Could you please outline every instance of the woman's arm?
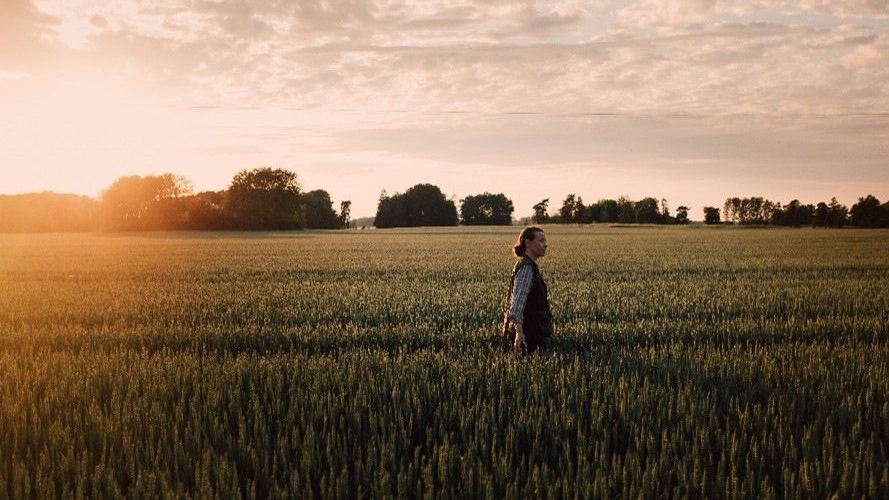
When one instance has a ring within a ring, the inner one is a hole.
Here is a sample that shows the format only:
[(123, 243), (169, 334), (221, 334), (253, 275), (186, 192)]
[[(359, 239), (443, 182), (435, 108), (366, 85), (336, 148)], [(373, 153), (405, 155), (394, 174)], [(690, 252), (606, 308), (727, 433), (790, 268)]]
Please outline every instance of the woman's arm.
[(508, 317), (515, 327), (516, 333), (515, 346), (519, 347), (525, 342), (523, 328), (523, 316), (524, 310), (533, 279), (533, 270), (527, 265), (520, 268), (516, 275), (511, 296)]

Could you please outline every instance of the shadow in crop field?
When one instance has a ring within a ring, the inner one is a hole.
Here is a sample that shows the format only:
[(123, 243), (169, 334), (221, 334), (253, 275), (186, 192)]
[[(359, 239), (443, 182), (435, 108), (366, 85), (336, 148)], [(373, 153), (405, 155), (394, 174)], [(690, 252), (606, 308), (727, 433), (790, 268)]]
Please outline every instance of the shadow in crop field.
[[(889, 398), (865, 377), (852, 377), (855, 383), (840, 387), (833, 378), (838, 374), (816, 361), (806, 364), (806, 355), (787, 362), (785, 358), (795, 347), (774, 351), (740, 348), (728, 349), (712, 346), (700, 349), (672, 350), (614, 350), (598, 359), (599, 365), (614, 378), (621, 378), (637, 389), (642, 399), (651, 398), (662, 402), (647, 410), (648, 420), (674, 430), (673, 439), (694, 436), (706, 428), (709, 435), (734, 436), (731, 440), (710, 440), (705, 448), (708, 452), (701, 457), (709, 470), (732, 456), (737, 478), (750, 474), (766, 478), (776, 491), (784, 490), (788, 467), (794, 476), (810, 462), (839, 460), (845, 450), (836, 443), (854, 443), (850, 448), (856, 450), (877, 436), (885, 436), (889, 431), (876, 408), (884, 408)], [(864, 469), (879, 471), (880, 456), (879, 452), (856, 458)], [(825, 487), (845, 472), (835, 469), (816, 479)], [(620, 443), (632, 447), (636, 436), (622, 435)], [(859, 398), (850, 398), (850, 392), (859, 394)], [(749, 448), (755, 442), (756, 452)]]
[[(325, 328), (318, 325), (281, 326), (277, 325), (247, 325), (224, 329), (201, 330), (184, 326), (161, 330), (150, 329), (81, 331), (64, 335), (36, 334), (32, 331), (12, 332), (0, 337), (0, 351), (15, 352), (38, 351), (95, 352), (143, 351), (148, 353), (163, 352), (177, 352), (213, 355), (262, 354), (288, 353), (307, 356), (339, 354), (354, 352), (376, 352), (394, 354), (440, 352), (457, 354), (482, 353), (498, 356), (509, 352), (506, 342), (498, 333), (498, 324), (466, 331), (460, 328), (440, 328), (435, 325), (413, 328), (399, 326), (350, 324)], [(815, 345), (826, 346), (863, 345), (879, 347), (889, 344), (889, 336), (884, 332), (862, 331), (830, 335), (826, 332), (790, 335), (786, 333), (760, 332), (727, 333), (710, 335), (675, 332), (651, 333), (613, 332), (570, 332), (558, 333), (548, 341), (545, 355), (551, 354), (568, 357), (593, 353), (674, 347), (696, 349), (761, 348)]]
[[(730, 402), (742, 405), (766, 405), (773, 389), (766, 381), (768, 377), (759, 370), (750, 370), (745, 374), (732, 374), (722, 362), (709, 363), (701, 360), (691, 360), (684, 356), (665, 355), (662, 359), (653, 359), (639, 355), (627, 354), (634, 352), (625, 350), (611, 350), (608, 357), (603, 360), (606, 369), (615, 373), (632, 374), (647, 380), (654, 384), (668, 387), (672, 389), (678, 386), (690, 386), (696, 394), (704, 393), (712, 395), (713, 408), (725, 410)], [(709, 350), (717, 360), (726, 350), (720, 346), (713, 346)]]
[[(632, 388), (623, 396), (661, 402), (650, 407), (641, 407), (629, 415), (615, 412), (613, 418), (629, 420), (614, 423), (611, 428), (615, 431), (610, 437), (611, 450), (618, 456), (634, 452), (644, 437), (640, 435), (638, 426), (633, 426), (634, 419), (645, 418), (653, 428), (645, 430), (658, 435), (667, 428), (674, 440), (693, 440), (701, 435), (701, 429), (707, 429), (708, 436), (749, 435), (738, 439), (761, 439), (761, 433), (749, 427), (750, 416), (767, 414), (770, 404), (799, 409), (787, 417), (788, 427), (802, 439), (803, 430), (810, 427), (826, 411), (828, 402), (819, 402), (813, 395), (771, 385), (765, 375), (755, 370), (745, 374), (731, 373), (718, 353), (722, 349), (713, 349), (715, 361), (673, 355), (651, 358), (651, 350), (637, 355), (628, 350), (613, 350), (596, 360), (608, 375), (605, 379), (626, 381)], [(740, 477), (753, 472), (781, 492), (784, 479), (784, 469), (791, 457), (785, 453), (786, 448), (774, 447), (752, 461), (746, 456), (736, 463), (734, 473)], [(722, 460), (733, 454), (732, 443), (716, 439), (707, 440), (700, 458), (704, 470), (717, 471)], [(680, 448), (696, 449), (696, 443), (681, 443)]]

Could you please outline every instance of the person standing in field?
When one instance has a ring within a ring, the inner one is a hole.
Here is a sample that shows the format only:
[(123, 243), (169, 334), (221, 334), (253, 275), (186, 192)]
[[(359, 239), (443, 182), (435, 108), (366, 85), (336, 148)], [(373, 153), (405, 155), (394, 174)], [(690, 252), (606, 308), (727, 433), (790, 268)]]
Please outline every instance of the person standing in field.
[(547, 288), (537, 264), (538, 259), (545, 255), (547, 246), (546, 235), (541, 228), (532, 226), (523, 229), (513, 249), (519, 260), (514, 266), (503, 326), (503, 332), (508, 346), (517, 352), (528, 353), (541, 352), (544, 348), (546, 339), (552, 334), (553, 328), (552, 319), (549, 305)]

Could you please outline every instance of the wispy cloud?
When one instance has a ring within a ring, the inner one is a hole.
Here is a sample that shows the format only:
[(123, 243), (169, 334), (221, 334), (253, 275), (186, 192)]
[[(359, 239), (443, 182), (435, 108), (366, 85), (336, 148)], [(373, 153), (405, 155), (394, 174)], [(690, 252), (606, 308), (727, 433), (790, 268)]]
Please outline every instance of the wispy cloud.
[[(668, 171), (678, 165), (702, 165), (707, 158), (738, 171), (765, 172), (771, 161), (805, 171), (805, 165), (845, 165), (871, 177), (879, 158), (886, 158), (889, 98), (889, 3), (882, 0), (597, 0), (214, 0), (101, 0), (3, 0), (0, 11), (0, 101), (21, 101), (38, 82), (53, 87), (74, 80), (129, 89), (136, 104), (176, 109), (211, 123), (216, 114), (254, 109), (283, 130), (297, 122), (323, 144), (312, 159), (330, 164), (352, 151), (369, 151), (375, 143), (382, 154), (445, 164), (503, 165), (519, 162), (577, 167), (587, 159), (610, 165), (655, 164)], [(252, 122), (244, 122), (243, 145), (196, 144), (189, 151), (206, 152), (208, 165), (227, 152), (278, 151), (251, 134)], [(103, 106), (101, 92), (89, 92), (91, 105)], [(302, 110), (298, 113), (273, 114), (277, 110)]]
[(889, 18), (889, 3), (879, 0), (638, 0), (619, 9), (618, 13), (621, 20), (632, 25), (644, 27), (705, 22), (714, 15), (728, 13), (739, 14), (770, 10), (777, 13), (790, 14), (809, 13), (835, 16), (840, 19), (865, 18)]
[(33, 62), (49, 57), (54, 49), (53, 44), (53, 28), (58, 24), (59, 20), (38, 10), (29, 0), (4, 0), (0, 5), (0, 69), (28, 68)]

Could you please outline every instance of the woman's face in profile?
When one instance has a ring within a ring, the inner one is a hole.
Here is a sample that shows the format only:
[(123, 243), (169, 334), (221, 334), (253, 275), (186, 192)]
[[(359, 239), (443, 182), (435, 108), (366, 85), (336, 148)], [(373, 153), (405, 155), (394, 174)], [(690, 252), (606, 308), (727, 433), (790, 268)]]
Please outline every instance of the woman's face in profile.
[(526, 241), (526, 251), (530, 251), (537, 257), (543, 257), (545, 254), (547, 246), (546, 236), (543, 231), (537, 231), (535, 237), (535, 239)]

